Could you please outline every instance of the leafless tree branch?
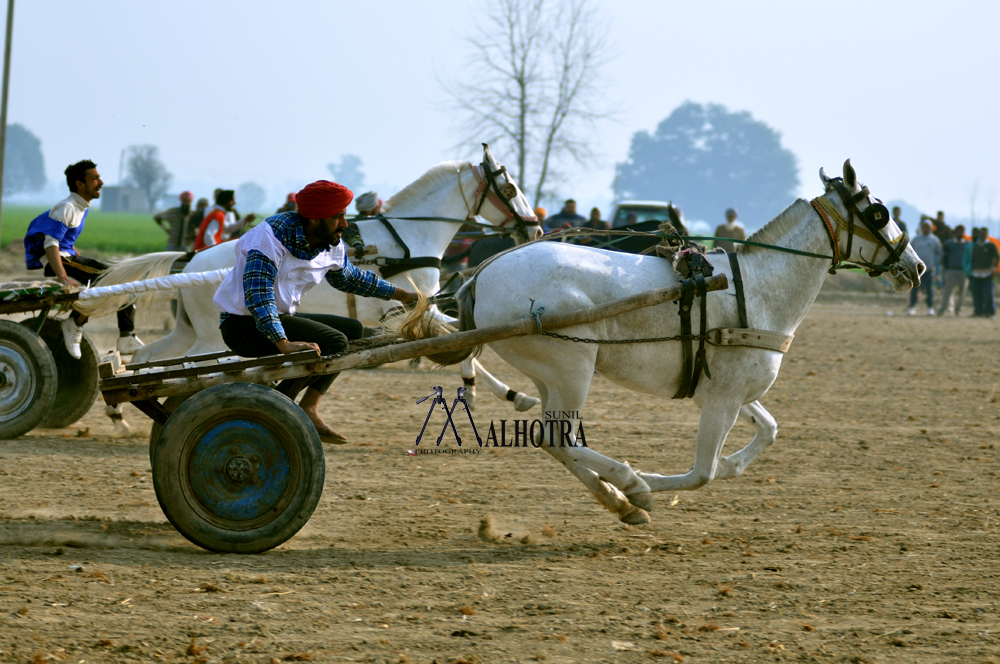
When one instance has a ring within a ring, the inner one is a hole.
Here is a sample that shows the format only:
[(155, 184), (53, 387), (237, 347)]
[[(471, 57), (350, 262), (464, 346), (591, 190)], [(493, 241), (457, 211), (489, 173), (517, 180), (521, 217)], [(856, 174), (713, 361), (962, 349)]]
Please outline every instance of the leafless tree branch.
[(516, 154), (516, 176), (524, 191), (533, 191), (536, 204), (546, 195), (546, 184), (559, 177), (555, 165), (568, 159), (583, 164), (593, 156), (592, 130), (597, 121), (612, 116), (601, 98), (601, 70), (610, 58), (606, 30), (590, 0), (495, 0), (486, 6), (483, 19), (470, 43), (474, 50), (466, 80), (444, 87), (461, 117), (460, 132), (472, 142), (490, 141)]

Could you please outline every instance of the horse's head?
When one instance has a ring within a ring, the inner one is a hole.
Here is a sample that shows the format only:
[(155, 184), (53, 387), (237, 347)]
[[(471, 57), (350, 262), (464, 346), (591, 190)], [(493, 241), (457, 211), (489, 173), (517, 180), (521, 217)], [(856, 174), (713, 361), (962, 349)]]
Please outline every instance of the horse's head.
[(909, 244), (909, 237), (898, 226), (880, 200), (870, 195), (868, 188), (861, 185), (849, 159), (844, 164), (843, 177), (831, 178), (820, 168), (820, 176), (826, 190), (825, 197), (826, 203), (820, 206), (830, 214), (820, 213), (831, 239), (835, 263), (845, 263), (864, 268), (872, 277), (886, 274), (885, 279), (891, 283), (896, 292), (919, 286), (920, 278), (926, 267)]
[(541, 237), (542, 231), (537, 218), (527, 199), (505, 167), (499, 164), (492, 154), (488, 144), (483, 143), (484, 155), (482, 164), (473, 171), (480, 183), (476, 196), (476, 208), (473, 214), (482, 216), (493, 224), (502, 227), (513, 227), (513, 237), (518, 245)]

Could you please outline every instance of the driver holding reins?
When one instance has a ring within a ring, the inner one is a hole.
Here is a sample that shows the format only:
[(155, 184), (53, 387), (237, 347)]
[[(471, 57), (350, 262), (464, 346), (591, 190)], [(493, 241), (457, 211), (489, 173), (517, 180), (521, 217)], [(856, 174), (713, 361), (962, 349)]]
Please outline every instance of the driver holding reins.
[[(361, 338), (365, 329), (358, 320), (333, 315), (296, 313), (301, 298), (323, 279), (338, 290), (359, 295), (409, 303), (417, 301), (417, 295), (387, 282), (375, 274), (355, 267), (347, 259), (340, 232), (347, 227), (345, 214), (354, 194), (341, 184), (323, 180), (308, 185), (295, 195), (298, 211), (286, 212), (270, 217), (241, 237), (236, 244), (236, 265), (217, 290), (214, 301), (221, 310), (221, 332), (226, 345), (241, 356), (252, 357), (315, 350), (324, 356), (347, 350), (349, 341)], [(283, 381), (277, 389), (293, 400), (305, 386), (306, 391), (299, 405), (313, 423), (324, 443), (345, 444), (348, 440), (324, 423), (318, 412), (319, 402), (338, 374), (331, 374)]]

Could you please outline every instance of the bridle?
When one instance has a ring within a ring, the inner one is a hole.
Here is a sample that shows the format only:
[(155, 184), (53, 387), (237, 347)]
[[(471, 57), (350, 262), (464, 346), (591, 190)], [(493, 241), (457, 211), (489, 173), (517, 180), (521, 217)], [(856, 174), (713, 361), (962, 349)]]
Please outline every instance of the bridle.
[[(884, 237), (881, 232), (887, 225), (890, 219), (889, 211), (880, 200), (870, 195), (869, 189), (865, 186), (855, 194), (850, 193), (841, 177), (828, 179), (827, 184), (835, 189), (847, 211), (847, 220), (827, 197), (823, 196), (812, 200), (811, 204), (821, 218), (830, 240), (834, 257), (829, 272), (834, 275), (837, 269), (858, 267), (868, 272), (869, 276), (876, 277), (887, 271), (894, 277), (906, 270), (903, 255), (909, 243), (908, 234), (904, 231), (895, 239), (891, 241)], [(850, 261), (854, 235), (877, 244), (869, 261), (862, 256), (860, 262)], [(847, 231), (847, 247), (842, 261), (840, 246), (840, 230)], [(887, 252), (887, 259), (881, 263), (876, 263), (878, 252), (884, 248)], [(858, 209), (858, 203), (866, 199), (869, 205), (863, 210)], [(855, 217), (861, 221), (862, 227), (855, 226)]]
[[(504, 166), (500, 166), (498, 170), (492, 171), (484, 161), (478, 166), (473, 166), (472, 171), (479, 185), (473, 197), (476, 204), (474, 210), (470, 208), (468, 219), (471, 220), (479, 214), (487, 199), (501, 212), (505, 212), (506, 216), (498, 228), (503, 228), (513, 222), (517, 231), (527, 236), (527, 227), (540, 225), (537, 216), (523, 217), (517, 212), (511, 202), (518, 194), (518, 190), (515, 184), (511, 182)], [(498, 182), (498, 178), (502, 173), (505, 183), (501, 186)]]

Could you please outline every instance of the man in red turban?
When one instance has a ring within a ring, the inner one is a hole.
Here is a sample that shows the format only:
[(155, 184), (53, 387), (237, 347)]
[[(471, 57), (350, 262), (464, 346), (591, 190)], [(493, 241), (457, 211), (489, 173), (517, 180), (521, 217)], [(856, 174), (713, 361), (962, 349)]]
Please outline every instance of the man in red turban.
[[(417, 300), (416, 294), (393, 285), (371, 272), (362, 270), (349, 263), (340, 234), (347, 225), (345, 214), (354, 194), (342, 185), (328, 181), (318, 181), (304, 187), (295, 197), (298, 210), (272, 216), (242, 236), (236, 243), (236, 265), (217, 290), (214, 301), (221, 311), (221, 332), (226, 345), (241, 356), (250, 357), (314, 350), (325, 356), (347, 350), (349, 341), (361, 338), (365, 329), (358, 320), (333, 315), (295, 313), (302, 296), (323, 279), (338, 290), (359, 295), (409, 303)], [(305, 386), (306, 390), (299, 404), (313, 423), (324, 442), (343, 445), (349, 441), (324, 423), (318, 412), (319, 402), (338, 374), (283, 381), (277, 389), (293, 399)]]

